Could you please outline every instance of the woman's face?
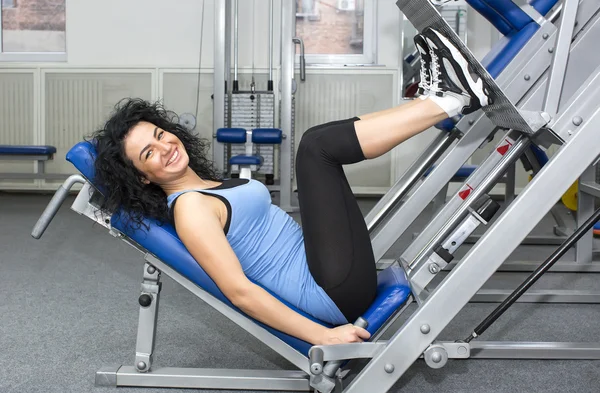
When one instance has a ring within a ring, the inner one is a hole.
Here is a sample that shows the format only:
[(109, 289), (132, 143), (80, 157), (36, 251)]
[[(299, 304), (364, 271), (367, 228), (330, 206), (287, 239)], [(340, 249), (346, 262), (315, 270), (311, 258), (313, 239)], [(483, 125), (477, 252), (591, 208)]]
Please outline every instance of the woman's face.
[(175, 135), (163, 130), (151, 123), (147, 122), (140, 122), (130, 130), (124, 141), (125, 151), (126, 156), (131, 160), (136, 168), (144, 174), (143, 182), (147, 184), (151, 182), (160, 185), (168, 183), (179, 178), (187, 169), (189, 161), (189, 157), (182, 143)]

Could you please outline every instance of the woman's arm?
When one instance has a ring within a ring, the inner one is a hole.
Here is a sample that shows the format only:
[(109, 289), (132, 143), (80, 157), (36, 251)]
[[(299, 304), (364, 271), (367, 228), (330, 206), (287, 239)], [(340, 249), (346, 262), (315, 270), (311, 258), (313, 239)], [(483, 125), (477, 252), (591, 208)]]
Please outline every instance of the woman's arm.
[(228, 242), (223, 230), (221, 218), (213, 203), (215, 199), (198, 193), (187, 193), (179, 197), (174, 211), (177, 233), (187, 249), (230, 301), (248, 315), (276, 329), (315, 345), (359, 342), (370, 337), (366, 330), (349, 325), (342, 326), (334, 329), (329, 329), (293, 311), (262, 288), (252, 282), (245, 276), (240, 263)]

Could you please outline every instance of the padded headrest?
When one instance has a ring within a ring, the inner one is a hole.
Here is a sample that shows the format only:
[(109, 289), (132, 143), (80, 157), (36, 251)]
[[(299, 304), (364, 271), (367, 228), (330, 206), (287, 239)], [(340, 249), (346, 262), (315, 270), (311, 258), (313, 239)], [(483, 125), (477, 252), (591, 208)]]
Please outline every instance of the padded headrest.
[(89, 182), (97, 186), (94, 182), (95, 178), (95, 169), (94, 164), (97, 154), (95, 146), (90, 142), (83, 141), (78, 143), (70, 149), (66, 156), (67, 161), (71, 162)]

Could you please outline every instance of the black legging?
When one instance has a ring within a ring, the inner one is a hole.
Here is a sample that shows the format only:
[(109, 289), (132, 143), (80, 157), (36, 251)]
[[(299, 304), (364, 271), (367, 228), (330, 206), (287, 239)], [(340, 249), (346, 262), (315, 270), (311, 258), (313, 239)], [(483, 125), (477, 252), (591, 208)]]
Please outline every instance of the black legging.
[(299, 202), (308, 266), (317, 284), (321, 286), (332, 299), (350, 323), (354, 322), (372, 303), (376, 294), (377, 276), (372, 246), (366, 224), (341, 165), (360, 162), (365, 159), (356, 135), (354, 123), (359, 117), (328, 123), (314, 127), (305, 132), (298, 148), (296, 166)]

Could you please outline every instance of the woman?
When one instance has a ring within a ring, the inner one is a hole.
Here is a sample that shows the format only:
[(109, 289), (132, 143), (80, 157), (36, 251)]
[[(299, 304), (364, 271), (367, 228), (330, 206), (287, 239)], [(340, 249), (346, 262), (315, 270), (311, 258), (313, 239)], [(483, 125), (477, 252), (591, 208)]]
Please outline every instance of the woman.
[[(96, 161), (97, 180), (108, 190), (103, 209), (110, 212), (121, 206), (131, 213), (133, 225), (140, 225), (144, 216), (174, 222), (178, 235), (191, 254), (231, 302), (250, 316), (279, 330), (315, 345), (359, 342), (369, 338), (368, 331), (351, 325), (371, 304), (376, 294), (377, 277), (370, 239), (364, 220), (341, 166), (379, 157), (407, 139), (429, 128), (445, 118), (475, 111), (488, 103), (481, 79), (470, 76), (467, 62), (445, 37), (431, 29), (414, 40), (422, 54), (420, 97), (407, 104), (380, 112), (320, 125), (304, 133), (297, 152), (297, 178), (302, 228), (284, 212), (272, 204), (266, 187), (257, 181), (241, 179), (219, 180), (204, 154), (205, 144), (170, 120), (169, 114), (159, 105), (133, 99), (122, 103), (103, 129), (96, 133), (98, 157)], [(292, 310), (271, 295), (269, 290), (313, 317), (337, 327), (329, 329)]]

